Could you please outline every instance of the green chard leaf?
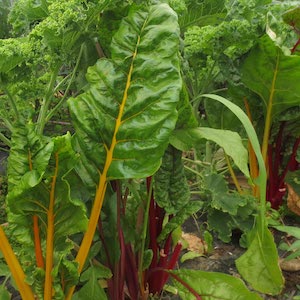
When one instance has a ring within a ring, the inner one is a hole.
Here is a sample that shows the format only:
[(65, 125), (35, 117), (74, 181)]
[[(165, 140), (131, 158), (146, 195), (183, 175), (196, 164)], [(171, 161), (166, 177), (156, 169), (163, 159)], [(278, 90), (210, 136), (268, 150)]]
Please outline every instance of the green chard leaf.
[[(78, 279), (77, 266), (75, 262), (68, 262), (70, 252), (73, 248), (73, 244), (68, 238), (74, 234), (86, 230), (87, 220), (83, 203), (78, 199), (71, 198), (70, 190), (80, 188), (73, 183), (72, 171), (77, 161), (77, 157), (71, 146), (71, 138), (70, 134), (50, 139), (46, 139), (36, 134), (35, 126), (30, 124), (18, 127), (12, 134), (12, 146), (10, 152), (8, 168), (9, 186), (9, 192), (7, 196), (8, 218), (11, 230), (17, 242), (22, 243), (24, 251), (28, 252), (22, 261), (27, 263), (25, 270), (37, 293), (44, 286), (43, 277), (36, 267), (36, 261), (34, 244), (33, 221), (34, 215), (38, 218), (42, 252), (47, 253), (46, 247), (49, 237), (48, 226), (53, 227), (53, 272), (63, 274), (64, 278), (70, 278), (65, 288), (76, 283)], [(59, 282), (55, 282), (56, 297), (64, 294)], [(53, 224), (49, 220), (49, 214), (53, 216)]]
[(284, 285), (284, 280), (280, 270), (277, 250), (274, 241), (273, 236), (266, 225), (261, 231), (261, 225), (257, 224), (253, 230), (254, 236), (247, 251), (242, 256), (236, 260), (236, 265), (239, 272), (243, 277), (243, 278), (249, 282), (254, 289), (260, 292), (273, 295), (276, 295), (280, 293)]
[(98, 181), (98, 170), (102, 172), (105, 164), (108, 179), (137, 178), (149, 176), (159, 168), (163, 154), (168, 144), (169, 135), (175, 127), (177, 116), (176, 109), (182, 84), (180, 75), (178, 51), (179, 47), (179, 31), (176, 14), (165, 3), (151, 6), (132, 6), (127, 17), (121, 22), (120, 28), (112, 39), (111, 48), (112, 59), (101, 59), (92, 67), (88, 69), (87, 78), (89, 86), (86, 92), (68, 101), (76, 133), (76, 139), (77, 149), (82, 157), (80, 168), (89, 173), (96, 184)]
[(200, 295), (202, 300), (237, 300), (241, 299), (246, 300), (261, 300), (262, 298), (258, 295), (252, 292), (250, 292), (241, 280), (232, 276), (225, 274), (214, 272), (207, 272), (201, 271), (181, 269), (177, 271), (170, 271), (170, 273), (176, 276), (172, 280), (176, 287), (178, 291), (180, 297), (184, 300), (194, 300), (195, 296), (185, 287), (179, 282), (182, 281)]
[(264, 104), (266, 117), (272, 118), (276, 115), (293, 106), (299, 106), (300, 100), (300, 87), (299, 83), (300, 77), (299, 67), (300, 61), (300, 57), (293, 55), (285, 55), (281, 49), (266, 35), (259, 40), (259, 42), (256, 47), (253, 48), (242, 66), (242, 81), (246, 86), (260, 96)]

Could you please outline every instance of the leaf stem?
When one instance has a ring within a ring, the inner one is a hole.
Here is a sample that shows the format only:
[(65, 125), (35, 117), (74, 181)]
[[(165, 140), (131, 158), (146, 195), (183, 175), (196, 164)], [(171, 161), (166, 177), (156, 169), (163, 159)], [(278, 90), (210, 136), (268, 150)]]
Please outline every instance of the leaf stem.
[(64, 93), (64, 95), (54, 108), (49, 112), (45, 118), (45, 123), (47, 123), (59, 109), (60, 109), (64, 102), (67, 96), (71, 86), (74, 80), (76, 73), (78, 69), (79, 65), (83, 52), (84, 44), (81, 44), (81, 46), (79, 52), (74, 69), (73, 70), (72, 75), (69, 82), (67, 87)]
[(33, 215), (33, 223), (34, 241), (35, 252), (37, 267), (44, 269), (45, 265), (44, 266), (44, 261), (42, 252), (40, 236), (39, 231), (38, 217), (37, 215)]
[[(35, 253), (37, 265), (37, 267), (44, 269), (44, 261), (42, 252), (40, 236), (39, 231), (38, 217), (37, 215), (33, 215), (33, 227), (34, 241)], [(32, 171), (33, 170), (32, 157), (30, 149), (28, 149), (28, 162), (30, 171)]]
[(54, 212), (55, 196), (55, 189), (58, 172), (58, 153), (55, 153), (55, 168), (54, 173), (51, 184), (50, 197), (49, 202), (49, 206), (47, 214), (47, 222), (48, 220), (47, 229), (46, 254), (46, 260), (45, 279), (44, 296), (44, 300), (52, 300), (52, 273), (53, 265), (54, 243), (54, 222), (55, 216)]
[(273, 100), (275, 92), (275, 88), (279, 64), (279, 54), (277, 54), (277, 59), (271, 86), (270, 91), (269, 99), (268, 100), (266, 117), (265, 122), (264, 132), (262, 146), (262, 150), (261, 150), (264, 162), (265, 162), (265, 164), (266, 168), (268, 163), (267, 159), (268, 149), (269, 139), (272, 122), (272, 116)]
[(10, 270), (18, 288), (18, 290), (21, 295), (22, 299), (30, 300), (34, 300), (35, 298), (30, 286), (26, 283), (25, 282), (25, 275), (23, 270), (11, 246), (1, 225), (0, 226), (0, 251), (1, 251)]
[(20, 120), (20, 116), (18, 111), (15, 99), (13, 97), (8, 90), (9, 89), (3, 88), (3, 90), (7, 96), (11, 106), (13, 110), (17, 120)]
[(148, 227), (149, 216), (149, 212), (151, 200), (153, 197), (153, 179), (150, 177), (147, 178), (148, 194), (146, 208), (144, 214), (144, 218), (142, 234), (142, 240), (139, 258), (138, 271), (140, 288), (142, 295), (145, 294), (143, 293), (145, 288), (144, 284), (143, 267), (144, 256), (146, 239)]
[[(258, 166), (257, 159), (252, 145), (250, 139), (248, 139), (248, 146), (249, 158), (249, 162), (250, 174), (252, 179), (256, 179), (259, 175), (259, 171)], [(245, 97), (244, 99), (244, 103), (246, 110), (247, 115), (251, 123), (252, 124), (253, 124), (252, 117), (248, 100)], [(259, 197), (259, 189), (256, 183), (252, 187), (252, 192), (255, 197)]]
[[(126, 84), (123, 95), (122, 101), (121, 101), (118, 115), (116, 119), (115, 127), (111, 143), (110, 148), (106, 148), (106, 158), (102, 173), (99, 180), (99, 184), (96, 193), (95, 198), (90, 217), (87, 230), (84, 236), (79, 250), (76, 257), (75, 261), (78, 262), (78, 269), (79, 273), (81, 273), (92, 243), (93, 238), (97, 227), (98, 221), (102, 207), (106, 191), (108, 179), (107, 177), (109, 168), (113, 160), (113, 153), (115, 148), (117, 144), (117, 134), (119, 130), (122, 123), (122, 117), (124, 112), (125, 106), (128, 96), (128, 91), (130, 87), (131, 83), (131, 79), (133, 71), (133, 64), (137, 54), (137, 49), (140, 42), (140, 36), (138, 39), (136, 46), (135, 51), (132, 56), (131, 64), (128, 71)], [(72, 286), (68, 292), (65, 300), (71, 300), (72, 295), (75, 289), (75, 286)]]
[(37, 132), (38, 134), (42, 134), (43, 133), (46, 122), (46, 118), (47, 112), (51, 102), (51, 100), (53, 96), (53, 89), (55, 82), (57, 78), (58, 72), (60, 68), (58, 67), (56, 67), (53, 71), (51, 75), (51, 77), (46, 94), (43, 99), (43, 103), (42, 103), (40, 111), (38, 116), (37, 123)]
[(232, 167), (228, 156), (225, 152), (224, 150), (224, 154), (228, 168), (229, 171), (236, 188), (239, 194), (242, 194), (242, 190), (236, 176)]

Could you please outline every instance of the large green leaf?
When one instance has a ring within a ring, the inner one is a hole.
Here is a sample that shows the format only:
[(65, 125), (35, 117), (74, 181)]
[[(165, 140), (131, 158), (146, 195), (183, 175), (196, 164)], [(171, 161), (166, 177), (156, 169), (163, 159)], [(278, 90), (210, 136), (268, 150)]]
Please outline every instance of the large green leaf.
[(152, 6), (133, 6), (128, 15), (121, 23), (120, 28), (113, 38), (111, 47), (112, 59), (101, 59), (92, 67), (88, 70), (87, 79), (90, 84), (86, 92), (74, 99), (69, 99), (69, 105), (77, 135), (77, 146), (82, 156), (86, 156), (84, 167), (87, 171), (87, 164), (93, 165), (94, 175), (98, 178), (98, 170), (103, 171), (104, 164), (108, 169), (107, 174), (108, 179), (144, 177), (154, 173), (159, 167), (161, 158), (168, 144), (168, 138), (175, 126), (177, 115), (176, 108), (182, 84), (179, 69), (178, 47), (179, 39), (179, 31), (176, 14), (165, 3)]
[(242, 142), (241, 137), (235, 132), (227, 130), (215, 129), (213, 128), (199, 127), (197, 128), (186, 129), (178, 130), (174, 131), (170, 139), (171, 144), (177, 148), (183, 151), (187, 151), (193, 147), (197, 147), (202, 141), (202, 139), (207, 139), (213, 141), (223, 148), (226, 153), (231, 156), (233, 160), (239, 169), (248, 177), (250, 177), (249, 173), (248, 164), (248, 153)]
[[(205, 272), (203, 271), (189, 270), (182, 269), (177, 271), (172, 271), (169, 273), (173, 274), (183, 282), (185, 283), (200, 295), (202, 300), (237, 300), (241, 299), (246, 300), (258, 300), (263, 299), (258, 295), (249, 291), (241, 280), (232, 276), (225, 274), (213, 272)], [(181, 299), (186, 300), (194, 300), (195, 296), (190, 293), (191, 292), (179, 282), (173, 281), (175, 284)]]
[(244, 279), (251, 283), (251, 284), (254, 289), (263, 293), (275, 295), (280, 293), (284, 285), (284, 281), (280, 269), (278, 261), (278, 255), (272, 234), (266, 226), (264, 230), (262, 235), (260, 226), (257, 225), (257, 229), (253, 229), (255, 235), (246, 253), (236, 260), (236, 265), (240, 274), (242, 275)]
[[(78, 279), (77, 263), (68, 260), (71, 251), (74, 247), (73, 243), (67, 238), (74, 234), (84, 231), (87, 225), (87, 219), (83, 203), (79, 200), (71, 197), (71, 187), (76, 190), (79, 186), (72, 172), (77, 161), (77, 157), (71, 146), (71, 138), (70, 134), (51, 139), (46, 139), (36, 134), (34, 125), (25, 125), (15, 129), (12, 135), (12, 146), (10, 152), (8, 171), (9, 179), (9, 192), (7, 196), (8, 218), (12, 233), (17, 242), (22, 243), (23, 251), (27, 253), (21, 257), (22, 263), (26, 263), (23, 268), (28, 276), (27, 280), (33, 284), (35, 292), (39, 294), (44, 289), (43, 272), (36, 268), (36, 262), (33, 233), (33, 220), (34, 216), (38, 217), (41, 250), (47, 257), (50, 252), (53, 257), (53, 266), (51, 262), (49, 273), (52, 272), (64, 277), (67, 281), (65, 287), (76, 283)], [(64, 296), (64, 291), (58, 281), (53, 281), (56, 297)]]
[(246, 86), (259, 95), (263, 101), (265, 106), (265, 114), (271, 117), (282, 112), (288, 108), (294, 106), (299, 106), (300, 100), (300, 87), (299, 83), (300, 79), (300, 70), (299, 72), (300, 57), (293, 55), (285, 55), (281, 49), (266, 35), (262, 37), (256, 47), (252, 49), (242, 68), (242, 80)]

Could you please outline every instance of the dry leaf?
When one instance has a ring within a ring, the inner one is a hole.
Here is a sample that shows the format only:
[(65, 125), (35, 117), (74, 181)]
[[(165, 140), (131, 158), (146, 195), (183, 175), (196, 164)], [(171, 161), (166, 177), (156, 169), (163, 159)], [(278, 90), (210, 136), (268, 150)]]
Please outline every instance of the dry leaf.
[(299, 196), (289, 184), (286, 184), (288, 191), (287, 205), (290, 210), (296, 214), (300, 216), (300, 198)]
[(187, 249), (189, 250), (200, 254), (203, 255), (207, 252), (207, 246), (205, 242), (200, 238), (195, 235), (187, 233), (182, 232), (182, 238), (188, 243), (188, 247)]
[(300, 271), (300, 259), (296, 258), (296, 259), (289, 260), (279, 259), (280, 266), (282, 270), (286, 271), (295, 272)]

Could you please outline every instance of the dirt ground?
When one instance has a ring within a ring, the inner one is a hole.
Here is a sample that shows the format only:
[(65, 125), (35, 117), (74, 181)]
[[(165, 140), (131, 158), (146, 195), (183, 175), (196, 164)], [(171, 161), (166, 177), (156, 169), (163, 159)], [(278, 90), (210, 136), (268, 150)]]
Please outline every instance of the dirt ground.
[[(206, 271), (220, 272), (224, 273), (229, 274), (236, 277), (241, 278), (235, 266), (235, 260), (239, 257), (244, 253), (245, 249), (240, 247), (238, 241), (239, 237), (233, 236), (233, 242), (229, 244), (226, 244), (214, 237), (213, 246), (213, 251), (205, 256), (197, 257), (191, 260), (186, 261), (180, 266), (183, 268), (187, 268)], [(296, 296), (300, 296), (300, 289), (297, 288), (297, 285), (300, 285), (300, 271), (292, 272), (283, 271), (283, 275), (285, 279), (285, 287), (283, 291), (280, 295), (275, 296), (261, 295), (262, 298), (268, 300), (292, 300)], [(195, 223), (195, 219), (191, 218), (183, 225), (183, 231), (191, 233), (196, 236), (199, 236), (199, 232)], [(278, 235), (275, 239), (281, 239)]]

